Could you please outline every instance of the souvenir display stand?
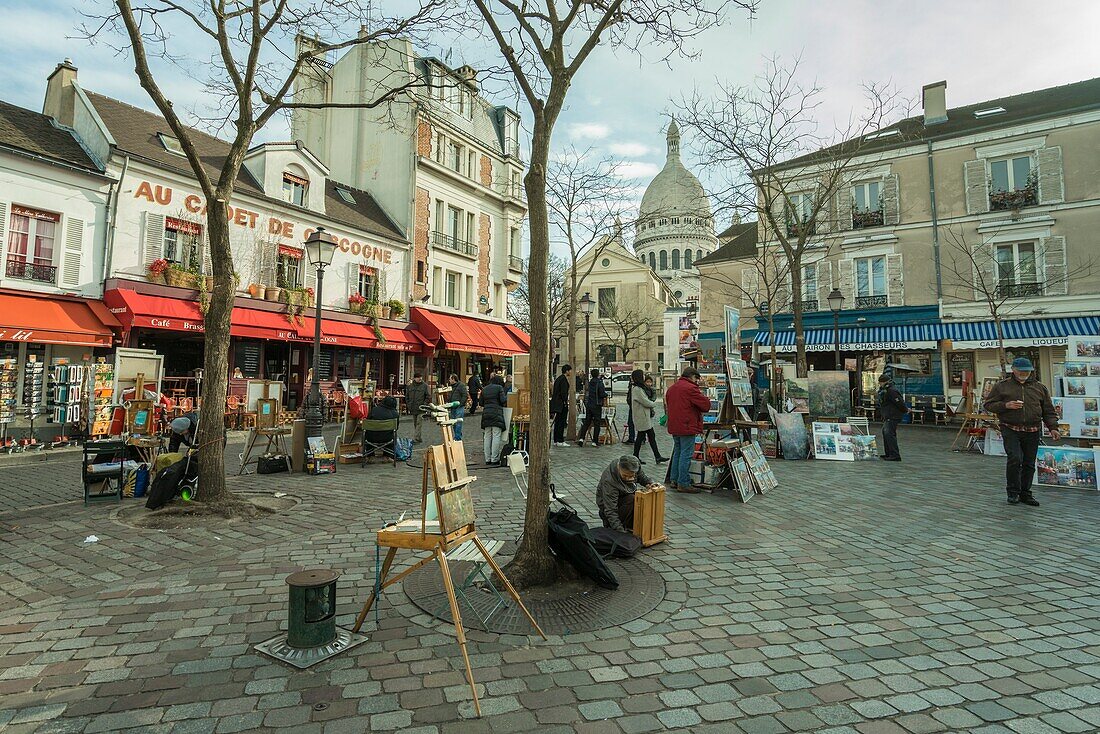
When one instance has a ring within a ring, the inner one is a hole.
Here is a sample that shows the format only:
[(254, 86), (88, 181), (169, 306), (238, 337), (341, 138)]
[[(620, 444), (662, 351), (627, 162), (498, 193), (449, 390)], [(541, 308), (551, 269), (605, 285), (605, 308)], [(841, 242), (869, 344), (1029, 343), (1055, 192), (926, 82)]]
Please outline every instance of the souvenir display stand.
[(53, 360), (50, 373), (50, 407), (52, 411), (52, 422), (61, 424), (61, 433), (54, 441), (55, 446), (66, 445), (71, 439), (65, 432), (71, 427), (82, 433), (85, 376), (84, 365), (71, 364), (67, 359), (59, 358)]
[(10, 451), (13, 447), (13, 440), (8, 434), (8, 426), (15, 421), (16, 413), (17, 363), (15, 358), (0, 358), (0, 448)]
[(113, 409), (114, 383), (114, 365), (107, 363), (102, 358), (96, 364), (92, 365), (90, 370), (89, 408), (90, 434), (94, 437), (100, 437), (109, 435)]
[(24, 382), (23, 405), (25, 413), (30, 423), (29, 438), (24, 440), (26, 445), (34, 446), (38, 444), (35, 434), (35, 422), (38, 417), (46, 413), (45, 400), (45, 364), (37, 360), (37, 355), (30, 355), (24, 367)]
[[(399, 582), (414, 571), (433, 561), (439, 564), (458, 642), (463, 658), (477, 716), (481, 716), (479, 699), (466, 646), (466, 640), (454, 584), (448, 567), (447, 554), (467, 543), (473, 543), (540, 637), (546, 637), (477, 534), (470, 487), (477, 478), (468, 474), (462, 442), (454, 440), (450, 425), (443, 420), (443, 444), (429, 447), (425, 452), (421, 498), (421, 519), (397, 520), (376, 532), (376, 563), (375, 584), (357, 618), (353, 631), (358, 632), (381, 591)], [(398, 549), (426, 552), (430, 554), (391, 578), (390, 573)], [(379, 565), (378, 557), (380, 548), (387, 548), (385, 559)]]

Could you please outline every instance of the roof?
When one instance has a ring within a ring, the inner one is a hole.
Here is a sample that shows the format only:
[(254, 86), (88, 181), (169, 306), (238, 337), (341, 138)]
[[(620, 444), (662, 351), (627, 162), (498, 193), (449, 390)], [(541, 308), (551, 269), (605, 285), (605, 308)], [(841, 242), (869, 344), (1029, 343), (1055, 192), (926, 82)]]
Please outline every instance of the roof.
[[(166, 150), (158, 138), (158, 133), (172, 135), (170, 128), (160, 115), (93, 92), (85, 92), (115, 141), (115, 145), (120, 151), (140, 157), (161, 168), (181, 173), (190, 177), (194, 175), (186, 158)], [(405, 240), (404, 233), (389, 217), (369, 193), (351, 186), (326, 179), (325, 191), (326, 197), (324, 214), (290, 204), (266, 194), (258, 183), (246, 169), (241, 167), (235, 190), (273, 203), (284, 209), (300, 209), (303, 215), (323, 216), (360, 231), (380, 236)], [(228, 142), (190, 127), (198, 154), (210, 176), (216, 180), (230, 146)], [(347, 202), (335, 191), (338, 187), (351, 193), (354, 204)]]
[[(946, 121), (925, 126), (923, 115), (914, 116), (883, 128), (878, 133), (897, 130), (900, 134), (868, 140), (864, 138), (859, 145), (861, 154), (900, 148), (934, 139), (957, 137), (983, 131), (1012, 126), (1028, 120), (1046, 118), (1089, 109), (1100, 109), (1100, 77), (948, 109)], [(795, 158), (777, 166), (779, 170), (805, 165), (855, 142), (856, 138), (831, 147)], [(1003, 107), (1004, 112), (979, 118), (973, 114), (977, 111)]]
[(754, 256), (757, 250), (758, 228), (756, 221), (747, 222), (734, 224), (718, 235), (721, 244), (719, 248), (705, 257), (695, 261), (696, 266), (701, 265), (712, 264)]
[(60, 127), (48, 116), (4, 102), (0, 100), (0, 145), (46, 158), (58, 162), (98, 172), (103, 171), (100, 167), (82, 146), (71, 130)]

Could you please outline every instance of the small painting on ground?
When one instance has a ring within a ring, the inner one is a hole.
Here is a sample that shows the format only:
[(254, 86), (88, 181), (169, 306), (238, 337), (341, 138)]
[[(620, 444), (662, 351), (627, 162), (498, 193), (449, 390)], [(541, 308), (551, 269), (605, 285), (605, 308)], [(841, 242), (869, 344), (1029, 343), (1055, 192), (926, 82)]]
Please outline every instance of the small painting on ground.
[(1049, 446), (1040, 446), (1037, 453), (1035, 482), (1040, 485), (1097, 489), (1096, 454), (1098, 449)]

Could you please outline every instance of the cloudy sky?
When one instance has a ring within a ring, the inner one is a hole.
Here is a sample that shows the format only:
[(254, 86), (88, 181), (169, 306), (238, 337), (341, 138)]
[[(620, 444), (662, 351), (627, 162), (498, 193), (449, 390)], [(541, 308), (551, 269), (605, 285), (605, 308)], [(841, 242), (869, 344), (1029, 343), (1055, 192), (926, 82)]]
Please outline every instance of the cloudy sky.
[[(1096, 43), (1096, 29), (1100, 27), (1100, 2), (1077, 0), (964, 0), (836, 0), (827, 3), (804, 0), (762, 0), (756, 19), (749, 21), (743, 13), (734, 12), (727, 23), (696, 41), (699, 58), (665, 64), (600, 47), (574, 84), (554, 142), (558, 145), (573, 143), (616, 155), (642, 185), (658, 171), (664, 160), (663, 130), (674, 101), (697, 86), (704, 94), (718, 80), (734, 84), (749, 84), (770, 55), (789, 60), (801, 55), (802, 77), (825, 88), (824, 103), (820, 110), (823, 126), (848, 115), (861, 101), (861, 83), (889, 83), (919, 103), (921, 85), (946, 78), (949, 107), (1095, 77), (1100, 73), (1100, 44)], [(0, 5), (0, 27), (6, 28), (5, 63), (0, 66), (0, 100), (40, 110), (46, 77), (63, 57), (71, 57), (79, 68), (80, 81), (85, 87), (147, 108), (152, 106), (132, 75), (132, 61), (72, 37), (79, 18), (71, 0), (4, 0)], [(177, 106), (202, 107), (205, 93), (201, 80), (170, 69)], [(461, 64), (460, 54), (490, 58), (488, 49), (478, 53), (476, 41), (455, 38), (454, 67)], [(272, 128), (267, 138), (286, 138), (286, 127)], [(436, 40), (445, 49), (450, 40), (443, 36)]]

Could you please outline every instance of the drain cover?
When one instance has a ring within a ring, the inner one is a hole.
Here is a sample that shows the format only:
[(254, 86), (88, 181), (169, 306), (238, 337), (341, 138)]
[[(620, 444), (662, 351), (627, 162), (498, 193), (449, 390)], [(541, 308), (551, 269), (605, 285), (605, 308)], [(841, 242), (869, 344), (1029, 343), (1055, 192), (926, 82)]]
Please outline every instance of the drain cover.
[(255, 649), (262, 653), (280, 660), (300, 669), (304, 669), (367, 641), (369, 637), (342, 628), (336, 627), (336, 639), (326, 645), (313, 648), (293, 648), (287, 642), (287, 633), (282, 633), (276, 637), (256, 645)]

